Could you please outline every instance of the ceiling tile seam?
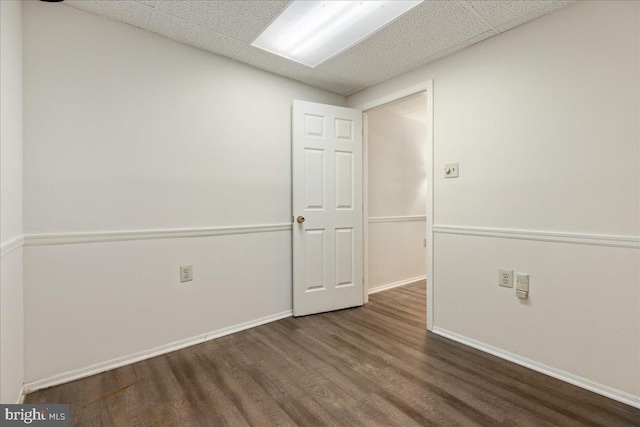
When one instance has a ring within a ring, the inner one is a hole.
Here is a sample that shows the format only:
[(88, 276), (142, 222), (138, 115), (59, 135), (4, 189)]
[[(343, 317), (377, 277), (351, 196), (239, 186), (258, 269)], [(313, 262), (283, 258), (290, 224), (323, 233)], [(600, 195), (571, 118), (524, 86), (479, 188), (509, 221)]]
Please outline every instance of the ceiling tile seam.
[[(243, 44), (248, 47), (251, 43), (247, 44), (247, 43), (241, 40), (226, 34), (220, 32), (213, 29), (208, 28), (199, 24), (183, 18), (168, 11), (160, 9), (154, 7), (152, 9), (171, 16), (189, 24), (194, 25), (200, 28), (226, 38), (231, 39), (235, 41)], [(259, 34), (252, 39), (252, 43), (264, 30), (266, 27), (261, 30)], [(278, 16), (283, 12), (281, 11)]]
[[(243, 51), (247, 48), (247, 44), (237, 39), (213, 30), (207, 28), (196, 23), (192, 22), (159, 9), (152, 8), (152, 12), (149, 18), (149, 22), (148, 26), (144, 29), (153, 33), (157, 34), (174, 41), (175, 42), (190, 46), (199, 50), (222, 57), (234, 59), (239, 53)], [(232, 40), (239, 43), (243, 45), (238, 51), (231, 56), (227, 56), (221, 53), (207, 50), (199, 48), (190, 44), (180, 42), (170, 37), (158, 32), (151, 30), (150, 27), (151, 20), (155, 13), (163, 14), (168, 15), (189, 25), (192, 25), (206, 32), (215, 33), (216, 35), (225, 39)]]
[(472, 4), (465, 0), (459, 0), (459, 3), (475, 16), (475, 17), (479, 19), (497, 33), (501, 33), (500, 32), (495, 26), (491, 24), (489, 20), (483, 16), (480, 12), (475, 9)]
[(156, 10), (155, 7), (151, 7), (146, 5), (144, 5), (151, 8), (151, 13), (150, 13), (145, 26), (144, 29), (148, 31), (150, 31), (149, 28), (150, 28), (153, 16)]
[(143, 3), (142, 4), (147, 7), (151, 8), (151, 12), (149, 15), (146, 25), (145, 29), (147, 29), (150, 27), (153, 15), (154, 14), (156, 10), (155, 7), (156, 3), (154, 1), (153, 5), (150, 5)]
[[(429, 64), (443, 58), (447, 57), (460, 51), (462, 49), (456, 48), (473, 39), (491, 32), (490, 38), (496, 35), (500, 34), (500, 32), (496, 30), (488, 30), (447, 48), (441, 50), (425, 58), (416, 61), (407, 66), (405, 71), (400, 74), (393, 74), (396, 72), (393, 71), (381, 77), (366, 85), (365, 88), (367, 88), (384, 82), (393, 78), (398, 77), (415, 70), (421, 66)], [(441, 57), (437, 57), (443, 52), (450, 49), (455, 49), (448, 54)], [(464, 47), (464, 48), (472, 46), (487, 39), (485, 38), (469, 45)], [(435, 59), (431, 60), (429, 59), (435, 57)]]
[(363, 85), (360, 84), (352, 81), (344, 78), (345, 77), (338, 76), (332, 73), (322, 70), (320, 70), (316, 68), (311, 68), (311, 70), (313, 70), (317, 72), (334, 78), (338, 80), (349, 84), (355, 86), (359, 87)]
[(248, 65), (250, 64), (240, 61), (242, 60), (237, 59), (245, 50), (249, 48), (249, 47), (250, 46), (245, 44), (233, 57), (231, 57), (232, 59), (238, 62), (240, 62), (244, 64)]
[(254, 42), (277, 18), (281, 16), (284, 11), (289, 7), (294, 0), (289, 0), (287, 4), (265, 25), (251, 40), (248, 44), (249, 45), (253, 45)]
[(500, 32), (504, 32), (518, 27), (521, 25), (529, 23), (541, 17), (558, 11), (571, 5), (575, 3), (575, 0), (568, 3), (554, 9), (545, 11), (541, 15), (539, 12), (545, 8), (541, 6), (536, 9), (518, 17), (510, 20), (500, 25), (500, 27), (506, 27), (515, 22), (526, 20), (521, 23)]
[[(312, 83), (280, 74), (243, 61), (236, 58), (241, 52), (250, 47), (249, 45), (246, 45), (240, 52), (233, 57), (225, 57), (226, 58), (234, 61), (244, 66), (249, 67), (262, 72), (270, 74), (279, 78), (289, 80), (315, 88), (319, 89), (342, 96), (346, 96), (344, 94), (330, 90), (318, 83)], [(211, 54), (224, 57), (224, 55), (214, 53), (207, 51), (203, 51)], [(173, 41), (173, 39), (162, 35), (158, 33), (160, 35)], [(193, 46), (189, 46), (194, 48), (202, 51), (203, 50)]]
[[(114, 17), (90, 11), (80, 8), (76, 7), (71, 4), (63, 2), (59, 2), (64, 6), (70, 7), (75, 10), (90, 14), (91, 15), (100, 17), (108, 20), (117, 22), (137, 28), (143, 29), (148, 31), (148, 29), (144, 27), (133, 24)], [(138, 2), (141, 6), (149, 10), (149, 22), (154, 9), (154, 8), (148, 6), (142, 3)]]

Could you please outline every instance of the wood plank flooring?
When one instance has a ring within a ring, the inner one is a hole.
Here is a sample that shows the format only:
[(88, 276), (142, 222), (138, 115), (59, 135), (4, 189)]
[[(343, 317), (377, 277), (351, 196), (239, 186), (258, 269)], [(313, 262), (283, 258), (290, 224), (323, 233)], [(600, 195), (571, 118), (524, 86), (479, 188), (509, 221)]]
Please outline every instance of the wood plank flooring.
[(72, 425), (83, 426), (225, 426), (295, 426), (588, 426), (640, 426), (640, 410), (616, 402), (430, 333), (425, 331), (425, 298), (424, 281), (372, 295), (365, 307), (299, 318), (289, 318), (70, 383), (27, 395), (26, 403), (70, 403)]

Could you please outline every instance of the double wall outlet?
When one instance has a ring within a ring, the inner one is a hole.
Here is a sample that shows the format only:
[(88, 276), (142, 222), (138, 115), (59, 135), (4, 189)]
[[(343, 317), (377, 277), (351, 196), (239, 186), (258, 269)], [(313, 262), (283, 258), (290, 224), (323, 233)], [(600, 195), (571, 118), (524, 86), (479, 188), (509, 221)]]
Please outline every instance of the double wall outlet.
[(511, 288), (513, 288), (513, 271), (511, 270), (505, 270), (501, 269), (500, 271), (499, 269), (499, 286)]
[[(529, 283), (530, 277), (528, 274), (520, 273), (516, 273), (515, 278), (516, 290), (516, 294), (518, 298), (524, 299), (528, 299), (529, 289)], [(512, 288), (514, 287), (514, 274), (513, 270), (499, 269), (498, 282), (499, 286), (503, 287)]]
[(185, 282), (192, 281), (193, 279), (193, 265), (187, 265), (185, 266), (180, 266), (180, 282)]

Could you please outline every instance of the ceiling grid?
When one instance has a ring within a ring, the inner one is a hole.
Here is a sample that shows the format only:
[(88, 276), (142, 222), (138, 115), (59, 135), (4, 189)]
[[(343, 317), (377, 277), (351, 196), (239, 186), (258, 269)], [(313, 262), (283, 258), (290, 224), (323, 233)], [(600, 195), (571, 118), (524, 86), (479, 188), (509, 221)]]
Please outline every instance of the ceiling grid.
[(62, 4), (142, 28), (204, 51), (234, 59), (260, 69), (343, 95), (349, 95), (407, 72), (572, 3), (572, 0), (559, 1), (549, 0), (534, 1), (486, 0), (437, 1), (426, 0), (366, 39), (313, 68), (256, 48), (250, 44), (290, 4), (288, 0), (241, 1), (141, 0), (66, 0)]

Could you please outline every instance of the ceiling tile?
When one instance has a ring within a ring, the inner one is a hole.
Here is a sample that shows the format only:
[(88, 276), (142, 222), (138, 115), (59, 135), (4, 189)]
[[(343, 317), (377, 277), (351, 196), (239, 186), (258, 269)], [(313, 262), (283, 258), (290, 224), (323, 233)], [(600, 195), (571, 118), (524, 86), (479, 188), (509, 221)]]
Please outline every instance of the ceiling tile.
[(547, 13), (572, 3), (574, 1), (545, 1), (533, 0), (523, 1), (469, 0), (468, 3), (487, 20), (500, 31), (504, 31)]
[(155, 9), (148, 25), (147, 29), (170, 38), (181, 43), (195, 47), (202, 50), (229, 57), (235, 56), (245, 45), (237, 40), (219, 34), (160, 11)]
[(283, 9), (290, 1), (183, 1), (157, 0), (155, 7), (168, 13), (222, 34), (236, 39), (246, 43), (252, 42), (262, 31)]
[(63, 4), (101, 16), (113, 19), (143, 28), (148, 24), (153, 9), (138, 1), (112, 1), (90, 0), (66, 0)]
[(415, 62), (404, 67), (396, 70), (389, 75), (383, 76), (371, 82), (368, 86), (374, 85), (385, 81), (420, 67), (434, 62), (455, 52), (487, 39), (498, 34), (495, 30), (491, 30), (481, 34), (449, 48)]
[(497, 27), (500, 32), (503, 32), (525, 23), (539, 17), (543, 15), (554, 11), (575, 2), (574, 0), (571, 1), (553, 2), (549, 4), (544, 7), (524, 16), (506, 23)]
[(320, 65), (318, 69), (362, 85), (368, 85), (381, 78), (391, 75), (401, 69), (405, 69), (421, 60), (481, 34), (485, 33), (491, 29), (487, 24), (459, 2), (443, 1), (428, 1), (422, 3), (402, 17), (364, 41), (330, 60)]
[(341, 78), (313, 68), (310, 78), (302, 81), (304, 82), (323, 89), (346, 96), (356, 92), (364, 88), (364, 86), (359, 84), (348, 81)]
[(150, 7), (154, 7), (156, 2), (156, 0), (135, 0), (141, 3)]
[(250, 45), (245, 45), (244, 49), (237, 54), (234, 59), (264, 70), (287, 77), (301, 81), (311, 76), (312, 69), (296, 62), (292, 61)]

